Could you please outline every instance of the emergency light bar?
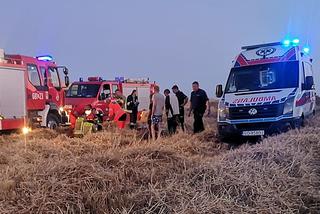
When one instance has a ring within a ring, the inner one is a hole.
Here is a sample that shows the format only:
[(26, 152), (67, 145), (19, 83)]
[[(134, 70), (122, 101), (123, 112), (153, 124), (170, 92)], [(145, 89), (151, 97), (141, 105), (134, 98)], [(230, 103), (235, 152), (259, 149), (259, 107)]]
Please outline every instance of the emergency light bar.
[[(245, 46), (240, 49), (244, 50), (251, 50), (264, 47), (275, 46), (282, 45), (286, 47), (292, 46), (293, 47), (298, 46), (300, 44), (300, 40), (297, 38), (296, 38), (292, 40), (288, 39), (281, 41), (283, 42), (278, 42), (262, 44), (249, 46)], [(310, 50), (311, 49), (307, 46), (304, 46), (302, 50), (305, 54), (309, 54)]]
[(304, 47), (303, 50), (304, 53), (308, 54), (310, 52), (310, 48), (308, 47)]
[(295, 46), (299, 45), (300, 41), (298, 38), (296, 38), (292, 40), (287, 39), (282, 42), (282, 46), (283, 45), (287, 47), (291, 45), (291, 43), (294, 47)]
[(88, 81), (101, 81), (104, 80), (100, 77), (88, 77)]
[(115, 81), (120, 82), (124, 82), (125, 80), (125, 78), (123, 77), (115, 77)]
[(244, 46), (240, 49), (245, 50), (250, 50), (258, 48), (273, 46), (281, 45), (283, 43), (279, 42), (275, 42), (273, 43), (260, 44), (256, 45), (248, 46)]
[(149, 78), (127, 78), (129, 79), (125, 79), (124, 82), (129, 83), (149, 83)]
[(53, 57), (49, 55), (44, 55), (42, 56), (37, 56), (36, 58), (41, 61), (53, 61)]

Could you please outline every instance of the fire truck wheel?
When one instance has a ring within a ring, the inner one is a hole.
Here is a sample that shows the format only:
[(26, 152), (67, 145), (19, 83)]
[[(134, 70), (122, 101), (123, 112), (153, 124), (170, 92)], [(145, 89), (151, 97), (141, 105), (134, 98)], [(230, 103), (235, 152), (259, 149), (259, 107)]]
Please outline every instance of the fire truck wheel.
[(59, 126), (59, 122), (58, 122), (59, 120), (57, 116), (53, 114), (49, 114), (47, 118), (47, 126), (49, 129), (53, 129), (53, 130), (57, 128)]
[(94, 124), (92, 127), (92, 132), (95, 133), (98, 131), (98, 125)]

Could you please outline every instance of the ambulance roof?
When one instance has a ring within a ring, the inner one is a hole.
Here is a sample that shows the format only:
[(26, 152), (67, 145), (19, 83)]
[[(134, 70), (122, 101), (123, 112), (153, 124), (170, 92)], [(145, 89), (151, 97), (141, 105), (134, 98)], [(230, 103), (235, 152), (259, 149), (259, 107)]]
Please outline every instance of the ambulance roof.
[(271, 43), (256, 45), (242, 47), (243, 51), (238, 55), (235, 61), (234, 67), (248, 66), (253, 65), (271, 63), (294, 61), (301, 59), (299, 55), (301, 52), (301, 56), (310, 58), (309, 55), (304, 52), (305, 48), (301, 48), (298, 44), (294, 45), (285, 45), (279, 41), (275, 43)]

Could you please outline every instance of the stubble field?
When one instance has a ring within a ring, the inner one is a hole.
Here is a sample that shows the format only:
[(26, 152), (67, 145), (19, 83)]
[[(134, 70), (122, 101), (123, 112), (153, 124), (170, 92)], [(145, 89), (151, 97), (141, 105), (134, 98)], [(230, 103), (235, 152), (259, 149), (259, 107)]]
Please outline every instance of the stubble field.
[[(139, 133), (127, 130), (120, 131), (112, 128), (106, 131), (86, 136), (82, 139), (70, 138), (63, 134), (47, 130), (36, 130), (29, 135), (26, 142), (21, 134), (0, 135), (0, 213), (197, 213), (320, 213), (320, 116), (316, 116), (306, 127), (300, 130), (293, 130), (283, 134), (265, 139), (260, 143), (251, 145), (245, 144), (236, 147), (220, 142), (216, 139), (215, 116), (206, 118), (206, 132), (196, 135), (182, 133), (153, 142), (144, 141)], [(188, 125), (189, 130), (191, 126), (189, 118)]]

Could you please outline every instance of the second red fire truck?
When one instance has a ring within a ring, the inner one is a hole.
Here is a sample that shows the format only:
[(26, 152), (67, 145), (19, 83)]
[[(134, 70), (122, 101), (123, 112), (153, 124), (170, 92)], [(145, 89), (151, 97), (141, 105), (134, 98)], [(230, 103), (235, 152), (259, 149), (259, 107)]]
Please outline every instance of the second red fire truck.
[[(133, 79), (115, 78), (115, 80), (104, 80), (100, 77), (89, 77), (87, 81), (83, 81), (80, 77), (80, 80), (71, 84), (66, 94), (66, 104), (65, 109), (70, 113), (76, 116), (80, 116), (84, 113), (87, 106), (91, 106), (101, 118), (102, 122), (110, 119), (109, 108), (110, 100), (114, 100), (116, 91), (118, 90), (122, 93), (124, 97), (128, 97), (134, 89), (136, 90), (139, 98), (139, 103), (138, 112), (140, 113), (149, 109), (150, 100), (150, 96), (153, 92), (153, 90), (155, 83), (150, 83), (148, 79)], [(71, 123), (75, 123), (74, 122), (71, 117)]]

